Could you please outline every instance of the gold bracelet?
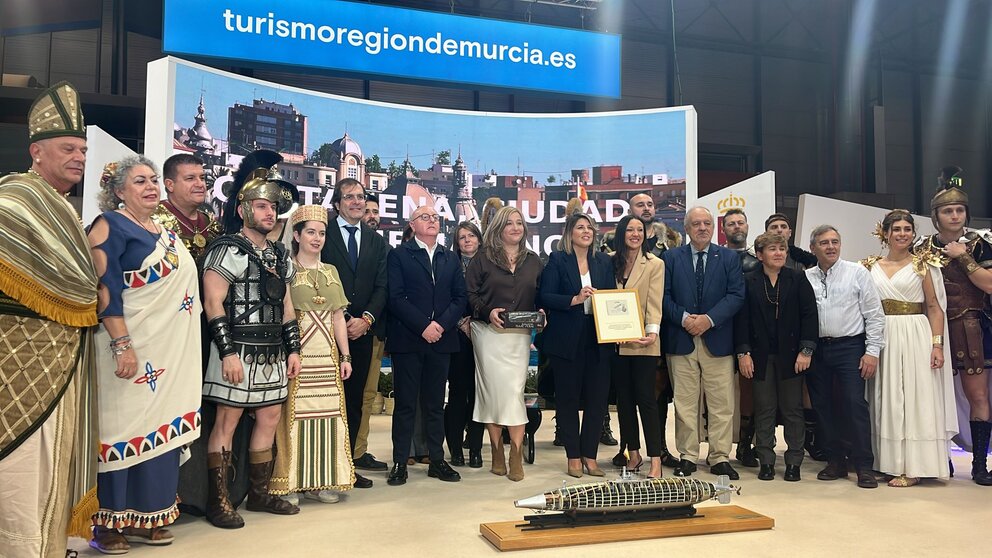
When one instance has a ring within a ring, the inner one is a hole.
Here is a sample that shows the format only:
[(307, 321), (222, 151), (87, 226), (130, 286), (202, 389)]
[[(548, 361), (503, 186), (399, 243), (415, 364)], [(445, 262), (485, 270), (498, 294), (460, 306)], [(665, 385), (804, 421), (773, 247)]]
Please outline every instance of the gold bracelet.
[(340, 360), (339, 358), (340, 363), (351, 363), (352, 361), (352, 356), (349, 354), (343, 354), (345, 355), (340, 355)]
[(932, 336), (932, 344), (937, 345), (943, 346), (944, 341), (943, 336), (942, 334), (937, 334)]

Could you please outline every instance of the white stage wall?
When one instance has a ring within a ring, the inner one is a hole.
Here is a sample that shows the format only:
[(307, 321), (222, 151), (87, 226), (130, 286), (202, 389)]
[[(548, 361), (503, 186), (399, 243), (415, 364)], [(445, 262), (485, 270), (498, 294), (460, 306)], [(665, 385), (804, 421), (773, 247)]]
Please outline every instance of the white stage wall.
[(768, 171), (705, 196), (688, 205), (687, 209), (693, 206), (702, 206), (708, 208), (716, 218), (714, 238), (714, 242), (721, 245), (727, 243), (722, 231), (722, 220), (727, 211), (735, 208), (743, 210), (748, 217), (749, 228), (748, 245), (752, 245), (755, 238), (763, 232), (763, 221), (769, 215), (776, 212), (775, 205), (775, 171)]
[[(872, 235), (877, 223), (892, 209), (876, 207), (807, 194), (802, 194), (799, 199), (795, 244), (805, 249), (809, 250), (809, 236), (814, 228), (822, 224), (830, 224), (837, 228), (842, 238), (841, 258), (854, 261), (883, 252), (878, 237)], [(917, 235), (929, 235), (935, 232), (929, 216), (914, 215)]]
[[(102, 212), (98, 206), (98, 200), (101, 189), (100, 182), (104, 167), (108, 163), (117, 161), (127, 156), (136, 155), (133, 151), (97, 126), (87, 126), (87, 160), (85, 169), (82, 193), (82, 210), (81, 214), (84, 226), (88, 226)], [(161, 160), (155, 162), (161, 167)]]

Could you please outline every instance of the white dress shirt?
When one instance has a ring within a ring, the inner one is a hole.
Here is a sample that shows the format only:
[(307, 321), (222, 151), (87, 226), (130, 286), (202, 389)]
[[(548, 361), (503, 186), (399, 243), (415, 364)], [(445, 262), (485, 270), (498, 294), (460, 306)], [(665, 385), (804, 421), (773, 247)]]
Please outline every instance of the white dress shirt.
[(350, 234), (346, 227), (351, 226), (357, 227), (354, 235), (358, 248), (358, 254), (360, 257), (361, 237), (362, 233), (361, 222), (352, 225), (339, 215), (336, 220), (338, 226), (340, 230), (347, 253), (347, 250)]
[(825, 272), (818, 266), (814, 266), (805, 272), (815, 294), (817, 305), (820, 337), (832, 338), (854, 336), (864, 333), (866, 337), (866, 353), (877, 357), (884, 346), (883, 334), (885, 317), (877, 290), (868, 270), (860, 264), (843, 260), (839, 260)]
[(437, 242), (435, 242), (433, 246), (429, 246), (418, 238), (414, 237), (415, 242), (419, 247), (425, 249), (428, 255), (431, 269), (432, 281), (434, 280), (433, 267), (433, 259), (437, 246)]
[[(591, 275), (588, 271), (584, 274), (580, 274), (580, 282), (582, 287), (592, 287), (591, 279)], [(591, 297), (587, 297), (583, 302), (583, 308), (584, 314), (589, 315), (593, 314), (592, 307), (592, 302)]]

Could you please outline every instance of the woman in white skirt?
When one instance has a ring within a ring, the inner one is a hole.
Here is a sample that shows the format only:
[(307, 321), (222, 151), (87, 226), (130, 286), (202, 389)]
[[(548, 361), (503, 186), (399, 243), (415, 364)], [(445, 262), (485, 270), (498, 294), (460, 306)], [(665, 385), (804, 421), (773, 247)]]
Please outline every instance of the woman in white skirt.
[[(538, 256), (526, 248), (527, 229), (521, 213), (515, 208), (507, 206), (498, 210), (483, 235), (483, 248), (466, 269), (466, 282), (472, 314), (471, 334), (476, 362), (476, 402), (472, 420), (486, 425), (492, 449), (492, 474), (507, 475), (510, 480), (517, 481), (524, 479), (522, 463), (522, 447), (527, 417), (523, 398), (532, 332), (528, 329), (505, 328), (499, 313), (506, 311), (536, 311), (536, 296), (543, 265)], [(508, 428), (511, 441), (508, 472), (501, 435), (503, 425)]]

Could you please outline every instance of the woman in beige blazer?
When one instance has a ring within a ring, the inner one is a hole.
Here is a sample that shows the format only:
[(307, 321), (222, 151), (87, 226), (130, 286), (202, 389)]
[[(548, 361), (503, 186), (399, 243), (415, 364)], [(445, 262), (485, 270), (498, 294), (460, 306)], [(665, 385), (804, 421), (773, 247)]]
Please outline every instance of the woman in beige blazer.
[(644, 323), (645, 336), (635, 341), (618, 344), (611, 363), (613, 385), (616, 391), (619, 426), (622, 440), (628, 445), (628, 470), (637, 470), (644, 463), (640, 453), (640, 439), (637, 416), (639, 412), (643, 425), (650, 464), (649, 478), (660, 478), (662, 474), (661, 458), (664, 446), (655, 391), (655, 377), (661, 350), (659, 334), (662, 315), (662, 298), (664, 286), (664, 264), (661, 259), (642, 250), (645, 234), (644, 224), (637, 217), (625, 216), (616, 227), (616, 251), (612, 257), (617, 288), (636, 290)]

